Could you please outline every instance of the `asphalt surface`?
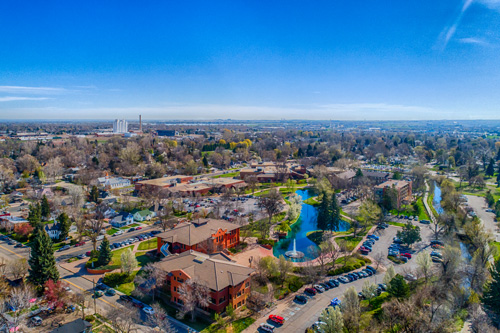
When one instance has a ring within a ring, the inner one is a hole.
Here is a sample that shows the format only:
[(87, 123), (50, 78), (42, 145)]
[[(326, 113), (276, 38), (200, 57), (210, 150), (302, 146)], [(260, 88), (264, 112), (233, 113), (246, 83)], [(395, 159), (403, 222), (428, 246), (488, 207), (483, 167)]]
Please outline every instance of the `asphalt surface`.
[(488, 207), (485, 198), (483, 197), (468, 195), (466, 195), (468, 202), (469, 206), (473, 208), (474, 211), (482, 222), (486, 230), (489, 231), (497, 242), (500, 242), (500, 238), (499, 225), (495, 220), (495, 214), (490, 212), (485, 212)]
[[(93, 294), (94, 286), (92, 282), (78, 275), (59, 266), (58, 267), (61, 280), (67, 282), (72, 292), (85, 293), (89, 295), (89, 302), (85, 306), (90, 309), (95, 309), (104, 316), (110, 309), (123, 307), (125, 305), (118, 299), (121, 294), (118, 290), (115, 296), (107, 296), (105, 295), (94, 300), (94, 299), (90, 297)], [(19, 259), (22, 258), (29, 259), (29, 248), (14, 248), (14, 246), (8, 245), (6, 241), (0, 240), (0, 257), (4, 258), (6, 261)], [(180, 333), (189, 332), (185, 325), (174, 320), (170, 320), (175, 329)], [(139, 331), (144, 332), (153, 331), (153, 328), (143, 325), (139, 325)], [(140, 310), (141, 318), (144, 324), (147, 319), (146, 314)], [(130, 238), (131, 232), (128, 237), (124, 238)], [(145, 230), (138, 230), (143, 232)]]
[[(336, 297), (342, 300), (344, 294), (348, 288), (354, 286), (358, 292), (362, 291), (362, 287), (366, 280), (375, 284), (382, 283), (385, 273), (380, 273), (380, 269), (376, 274), (370, 277), (361, 279), (345, 284), (340, 284), (340, 286), (318, 294), (314, 296), (308, 296), (308, 302), (303, 305), (294, 302), (292, 297), (285, 303), (285, 307), (278, 306), (281, 310), (264, 314), (256, 323), (250, 331), (255, 331), (255, 327), (263, 322), (272, 323), (266, 320), (270, 314), (282, 316), (286, 320), (283, 325), (276, 328), (275, 332), (303, 332), (317, 321), (322, 311), (329, 306), (331, 300)], [(412, 258), (405, 264), (397, 265), (387, 259), (388, 249), (389, 245), (393, 243), (393, 239), (400, 227), (390, 225), (386, 230), (378, 230), (374, 233), (381, 238), (374, 245), (369, 257), (376, 258), (379, 253), (382, 258), (380, 264), (382, 266), (394, 265), (395, 271), (404, 276), (409, 273), (416, 275), (417, 264), (414, 257), (421, 251), (431, 252), (429, 244), (432, 237), (432, 233), (429, 227), (414, 221), (414, 225), (418, 225), (421, 229), (421, 235), (422, 241), (414, 245), (411, 252)], [(376, 262), (370, 266), (376, 267)], [(332, 278), (328, 277), (325, 280)]]

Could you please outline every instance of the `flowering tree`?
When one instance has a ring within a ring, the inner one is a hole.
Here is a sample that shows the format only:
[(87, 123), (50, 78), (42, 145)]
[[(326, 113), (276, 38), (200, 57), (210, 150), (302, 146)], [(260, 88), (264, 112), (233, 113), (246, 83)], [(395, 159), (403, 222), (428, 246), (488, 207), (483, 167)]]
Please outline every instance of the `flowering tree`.
[(60, 280), (54, 282), (51, 278), (44, 284), (44, 294), (50, 306), (56, 309), (62, 309), (69, 299), (67, 291), (65, 289), (66, 285)]
[(33, 232), (34, 228), (28, 223), (23, 223), (15, 225), (14, 230), (15, 233), (23, 237), (27, 237)]

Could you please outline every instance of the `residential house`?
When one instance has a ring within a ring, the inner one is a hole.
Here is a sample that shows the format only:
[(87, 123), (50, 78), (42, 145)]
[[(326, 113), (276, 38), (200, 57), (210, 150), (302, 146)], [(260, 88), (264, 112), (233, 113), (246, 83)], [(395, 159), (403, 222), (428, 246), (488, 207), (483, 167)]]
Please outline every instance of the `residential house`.
[(51, 331), (51, 333), (91, 333), (92, 331), (92, 324), (80, 318), (73, 321), (60, 326), (57, 328)]
[(194, 279), (210, 289), (209, 302), (208, 306), (201, 309), (205, 311), (220, 313), (224, 311), (227, 306), (237, 309), (245, 305), (251, 290), (250, 285), (250, 276), (253, 272), (253, 269), (237, 264), (224, 254), (219, 253), (210, 255), (195, 251), (191, 250), (178, 254), (174, 254), (165, 258), (158, 263), (158, 267), (167, 273), (167, 285), (170, 290), (170, 301), (178, 305), (183, 305), (183, 297), (179, 291), (184, 283), (190, 279)]
[(98, 178), (98, 184), (106, 190), (110, 190), (123, 188), (126, 187), (131, 186), (131, 183), (129, 179), (127, 179), (119, 177), (111, 177), (105, 176), (107, 177), (102, 177)]
[(167, 248), (170, 253), (181, 253), (190, 250), (194, 250), (206, 253), (213, 253), (222, 251), (228, 248), (232, 248), (239, 244), (240, 226), (220, 219), (200, 219), (195, 221), (181, 223), (171, 229), (157, 235), (157, 252), (161, 254), (161, 247), (167, 244)]
[(117, 214), (117, 212), (113, 209), (109, 207), (108, 208), (104, 213), (104, 218), (110, 219), (111, 218), (115, 217)]
[(12, 230), (14, 229), (16, 225), (21, 225), (25, 223), (29, 223), (30, 222), (25, 219), (17, 216), (13, 216), (8, 213), (0, 215), (0, 227), (7, 230)]
[(149, 190), (167, 188), (175, 186), (179, 184), (186, 184), (194, 178), (191, 176), (176, 175), (178, 176), (172, 176), (159, 178), (155, 179), (145, 180), (139, 181), (135, 183), (135, 190), (139, 192), (144, 188), (151, 189)]
[(116, 228), (120, 228), (134, 223), (134, 217), (131, 213), (125, 212), (121, 212), (116, 216), (112, 218), (109, 222), (112, 226)]
[(148, 209), (146, 209), (142, 210), (133, 212), (133, 217), (135, 221), (141, 222), (149, 220), (154, 217), (156, 216), (156, 214)]
[(59, 239), (59, 237), (61, 233), (60, 227), (60, 223), (54, 220), (54, 222), (50, 224), (46, 224), (45, 226), (45, 230), (51, 239)]

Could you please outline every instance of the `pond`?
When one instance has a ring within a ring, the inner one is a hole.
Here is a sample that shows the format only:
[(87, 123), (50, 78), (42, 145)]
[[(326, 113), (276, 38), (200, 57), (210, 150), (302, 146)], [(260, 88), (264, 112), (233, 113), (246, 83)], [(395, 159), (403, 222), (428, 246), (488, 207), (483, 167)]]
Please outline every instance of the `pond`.
[[(314, 195), (307, 190), (297, 190), (295, 193), (300, 197), (302, 202), (300, 215), (298, 221), (291, 226), (292, 231), (288, 233), (287, 237), (276, 243), (273, 249), (273, 254), (277, 257), (284, 255), (286, 251), (291, 251), (293, 248), (293, 239), (296, 239), (296, 250), (305, 253), (304, 257), (300, 259), (294, 259), (297, 261), (306, 261), (316, 258), (310, 249), (318, 246), (307, 237), (307, 233), (311, 231), (317, 230), (317, 209), (313, 206), (303, 203), (303, 201), (308, 199)], [(338, 231), (347, 231), (350, 227), (349, 222), (341, 221), (340, 226)]]

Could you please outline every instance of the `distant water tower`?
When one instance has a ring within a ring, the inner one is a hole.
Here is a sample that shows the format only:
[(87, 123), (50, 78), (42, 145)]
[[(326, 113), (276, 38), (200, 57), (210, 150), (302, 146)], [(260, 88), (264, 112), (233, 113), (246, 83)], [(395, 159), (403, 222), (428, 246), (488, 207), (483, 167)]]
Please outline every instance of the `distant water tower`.
[(143, 116), (139, 115), (139, 131), (142, 132), (142, 117)]
[(113, 133), (127, 133), (128, 131), (128, 123), (126, 120), (122, 119), (115, 119), (115, 120), (113, 124)]

